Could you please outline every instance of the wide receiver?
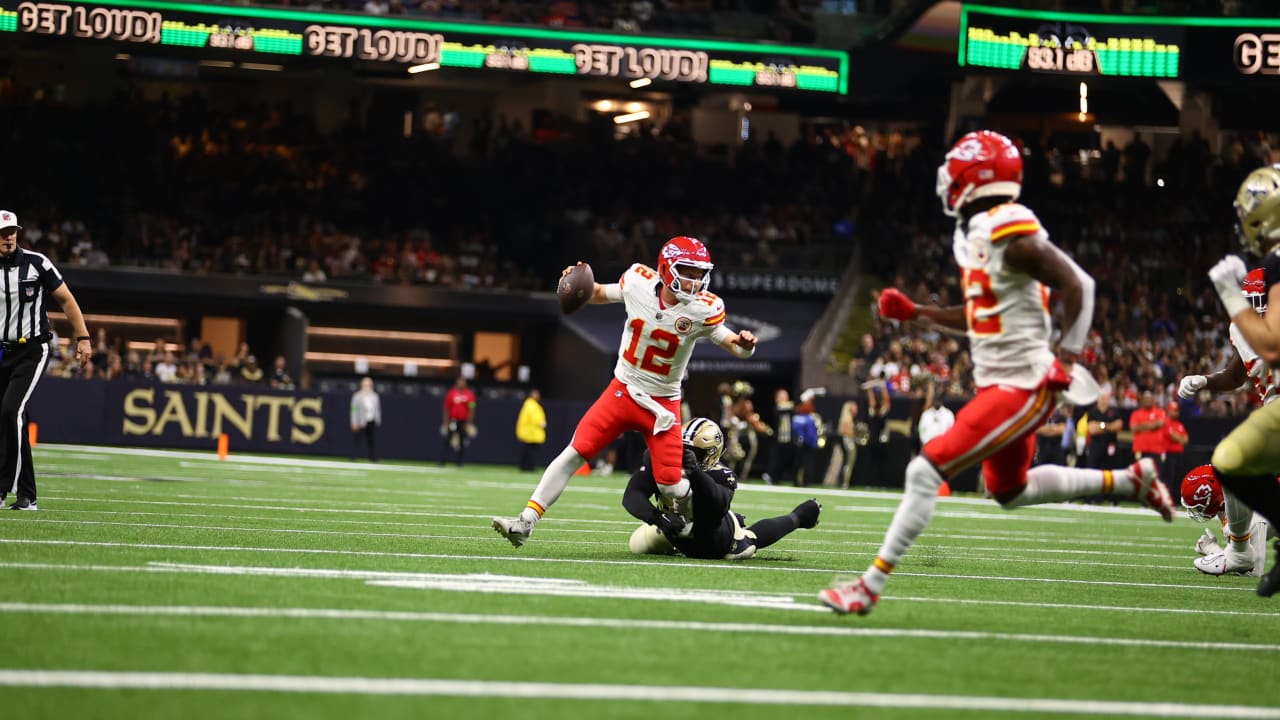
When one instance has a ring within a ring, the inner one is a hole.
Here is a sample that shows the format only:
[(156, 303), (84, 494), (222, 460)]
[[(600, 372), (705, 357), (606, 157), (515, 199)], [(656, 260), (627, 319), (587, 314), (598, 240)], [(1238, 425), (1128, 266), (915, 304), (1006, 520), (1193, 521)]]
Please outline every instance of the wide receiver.
[[(1057, 393), (1070, 387), (1072, 366), (1083, 347), (1093, 314), (1094, 280), (1051, 242), (1032, 210), (1014, 202), (1022, 189), (1021, 151), (1007, 138), (990, 130), (967, 134), (951, 148), (938, 172), (937, 190), (945, 213), (958, 219), (952, 248), (961, 272), (962, 306), (918, 306), (896, 288), (882, 291), (877, 305), (883, 318), (922, 321), (968, 332), (978, 393), (958, 412), (954, 426), (928, 443), (906, 469), (905, 493), (874, 562), (858, 580), (821, 591), (819, 599), (838, 613), (867, 614), (873, 609), (893, 569), (931, 520), (940, 484), (980, 462), (987, 490), (1005, 509), (1101, 494), (1135, 500), (1155, 510), (1171, 522), (1175, 507), (1152, 459), (1143, 459), (1122, 470), (1096, 470), (1043, 465), (1030, 470), (1037, 429), (1054, 409)], [(1051, 347), (1050, 289), (1060, 294), (1065, 325), (1056, 355)]]
[(575, 470), (627, 430), (642, 432), (652, 460), (654, 479), (663, 495), (670, 498), (676, 511), (686, 519), (691, 519), (690, 483), (682, 473), (681, 410), (681, 382), (696, 340), (706, 338), (742, 360), (753, 355), (757, 338), (747, 330), (735, 332), (725, 327), (726, 307), (719, 297), (707, 291), (713, 266), (709, 252), (701, 241), (680, 235), (665, 243), (659, 252), (657, 271), (637, 262), (624, 272), (617, 284), (594, 284), (590, 304), (623, 302), (628, 313), (612, 381), (579, 422), (571, 442), (549, 465), (518, 518), (493, 517), (492, 528), (518, 548), (526, 543), (538, 521), (562, 494)]
[[(1225, 492), (1215, 475), (1211, 465), (1201, 465), (1190, 471), (1183, 479), (1180, 491), (1181, 503), (1189, 518), (1201, 522), (1220, 521), (1228, 543), (1226, 550), (1221, 546), (1212, 530), (1206, 528), (1195, 544), (1195, 550), (1200, 557), (1193, 563), (1199, 571), (1214, 575), (1232, 574), (1262, 576), (1266, 555), (1266, 539), (1275, 533), (1262, 515), (1250, 512), (1247, 507), (1237, 501), (1248, 520), (1242, 533), (1238, 526), (1232, 527), (1230, 512), (1231, 496)], [(1229, 562), (1222, 558), (1229, 557)]]
[[(1275, 480), (1280, 461), (1280, 403), (1270, 402), (1253, 412), (1217, 445), (1211, 459), (1215, 475), (1225, 489), (1268, 520), (1272, 527), (1280, 526), (1280, 485)], [(1247, 250), (1260, 257), (1268, 306), (1280, 306), (1280, 168), (1269, 166), (1254, 170), (1240, 186), (1235, 203), (1241, 240)], [(1270, 368), (1280, 367), (1280, 312), (1259, 315), (1238, 290), (1247, 276), (1245, 263), (1237, 256), (1229, 255), (1210, 269), (1209, 276), (1228, 315), (1247, 343)], [(1260, 579), (1257, 592), (1266, 598), (1280, 591), (1280, 561)], [(1270, 384), (1275, 385), (1276, 377), (1273, 372)], [(1280, 544), (1278, 540), (1277, 555), (1280, 559)]]
[[(1197, 570), (1211, 575), (1238, 574), (1261, 575), (1265, 559), (1265, 536), (1268, 525), (1231, 492), (1224, 492), (1217, 478), (1212, 477), (1212, 466), (1202, 466), (1190, 472), (1184, 479), (1182, 489), (1183, 505), (1196, 520), (1196, 510), (1207, 491), (1212, 498), (1214, 490), (1223, 497), (1222, 514), (1227, 545), (1208, 552), (1200, 552), (1208, 547), (1204, 537), (1197, 541), (1196, 548), (1200, 556), (1192, 562)], [(1216, 392), (1233, 391), (1249, 380), (1260, 405), (1267, 405), (1279, 397), (1271, 368), (1246, 341), (1236, 323), (1229, 325), (1229, 336), (1234, 352), (1224, 367), (1208, 375), (1188, 375), (1179, 382), (1178, 395), (1184, 399), (1192, 399), (1201, 389)], [(1259, 315), (1265, 315), (1267, 308), (1266, 288), (1263, 268), (1258, 268), (1249, 272), (1241, 287), (1242, 295)], [(1262, 523), (1262, 535), (1258, 537), (1255, 526), (1260, 519)], [(1188, 492), (1192, 503), (1188, 507)], [(1203, 477), (1206, 468), (1209, 478)]]
[[(634, 554), (670, 555), (678, 552), (690, 558), (705, 559), (745, 560), (799, 528), (814, 528), (818, 522), (821, 507), (815, 499), (806, 500), (786, 515), (763, 519), (749, 526), (745, 526), (745, 517), (730, 510), (738, 482), (734, 471), (719, 462), (725, 449), (724, 434), (714, 421), (699, 417), (686, 422), (682, 433), (684, 448), (684, 466), (693, 494), (693, 522), (690, 528), (683, 518), (671, 512), (655, 483), (647, 459), (631, 477), (621, 503), (631, 515), (645, 523), (633, 532), (628, 546)], [(652, 497), (658, 500), (657, 507), (651, 501)]]

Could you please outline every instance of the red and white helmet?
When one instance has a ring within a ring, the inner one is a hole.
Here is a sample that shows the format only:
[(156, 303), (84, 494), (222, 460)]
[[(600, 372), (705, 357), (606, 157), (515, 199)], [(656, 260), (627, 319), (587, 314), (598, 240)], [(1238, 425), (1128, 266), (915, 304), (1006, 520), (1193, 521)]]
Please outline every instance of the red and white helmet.
[(1206, 521), (1219, 517), (1224, 508), (1225, 501), (1222, 487), (1215, 475), (1212, 465), (1201, 465), (1190, 471), (1183, 480), (1181, 486), (1181, 503), (1191, 520)]
[[(682, 302), (692, 301), (697, 294), (707, 289), (709, 285), (713, 264), (709, 253), (704, 244), (696, 238), (684, 236), (677, 236), (666, 242), (660, 250), (657, 267), (662, 283)], [(684, 269), (699, 269), (704, 271), (700, 277), (683, 274)], [(694, 283), (693, 292), (684, 291), (681, 280)]]
[(1265, 280), (1265, 273), (1263, 268), (1256, 268), (1248, 273), (1242, 284), (1242, 293), (1259, 315), (1264, 314), (1267, 309), (1267, 290)]
[(943, 164), (938, 168), (936, 191), (943, 204), (943, 211), (950, 216), (957, 216), (961, 208), (969, 202), (978, 198), (1000, 196), (1016, 199), (1020, 193), (1023, 176), (1023, 166), (1021, 152), (1009, 138), (988, 129), (965, 134), (947, 153)]

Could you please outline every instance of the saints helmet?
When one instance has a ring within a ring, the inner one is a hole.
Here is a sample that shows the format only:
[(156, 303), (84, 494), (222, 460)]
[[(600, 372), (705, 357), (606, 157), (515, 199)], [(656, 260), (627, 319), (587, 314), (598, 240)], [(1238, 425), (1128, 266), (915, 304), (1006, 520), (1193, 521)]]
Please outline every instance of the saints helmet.
[(719, 461), (724, 451), (724, 436), (719, 426), (713, 421), (703, 416), (689, 420), (683, 427), (682, 436), (684, 446), (693, 451), (701, 468), (708, 470), (715, 466)]
[(1280, 167), (1273, 165), (1257, 169), (1250, 173), (1238, 190), (1234, 205), (1239, 222), (1238, 229), (1243, 244), (1248, 251), (1262, 257), (1280, 238)]

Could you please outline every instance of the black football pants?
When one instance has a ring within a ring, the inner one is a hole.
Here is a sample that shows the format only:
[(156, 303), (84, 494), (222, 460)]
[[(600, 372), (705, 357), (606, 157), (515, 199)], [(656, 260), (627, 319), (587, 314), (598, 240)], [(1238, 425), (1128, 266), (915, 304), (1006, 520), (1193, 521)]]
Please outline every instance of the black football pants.
[(47, 343), (32, 343), (11, 351), (5, 350), (0, 361), (0, 493), (12, 494), (35, 502), (37, 498), (36, 484), (30, 444), (28, 439), (26, 409), (31, 396), (45, 369), (50, 351)]

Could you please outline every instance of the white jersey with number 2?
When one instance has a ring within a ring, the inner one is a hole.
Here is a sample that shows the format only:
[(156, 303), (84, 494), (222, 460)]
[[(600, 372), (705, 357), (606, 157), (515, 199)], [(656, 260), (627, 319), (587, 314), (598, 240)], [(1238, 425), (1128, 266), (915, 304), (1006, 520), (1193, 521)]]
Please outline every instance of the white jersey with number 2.
[(1032, 390), (1040, 385), (1055, 359), (1051, 349), (1051, 318), (1049, 308), (1050, 290), (1034, 278), (1005, 266), (1005, 254), (1009, 240), (1017, 236), (1034, 235), (1045, 241), (1049, 237), (1031, 210), (1017, 203), (1006, 203), (970, 218), (966, 231), (963, 224), (957, 226), (952, 247), (962, 274), (961, 283), (976, 386), (1004, 385)]
[(695, 343), (698, 339), (707, 337), (725, 321), (725, 305), (718, 296), (706, 291), (699, 293), (692, 301), (671, 306), (664, 306), (659, 296), (660, 284), (659, 274), (650, 267), (637, 263), (624, 272), (618, 283), (627, 315), (627, 322), (622, 334), (614, 375), (619, 381), (642, 390), (655, 397), (675, 397), (681, 395), (681, 382)]

